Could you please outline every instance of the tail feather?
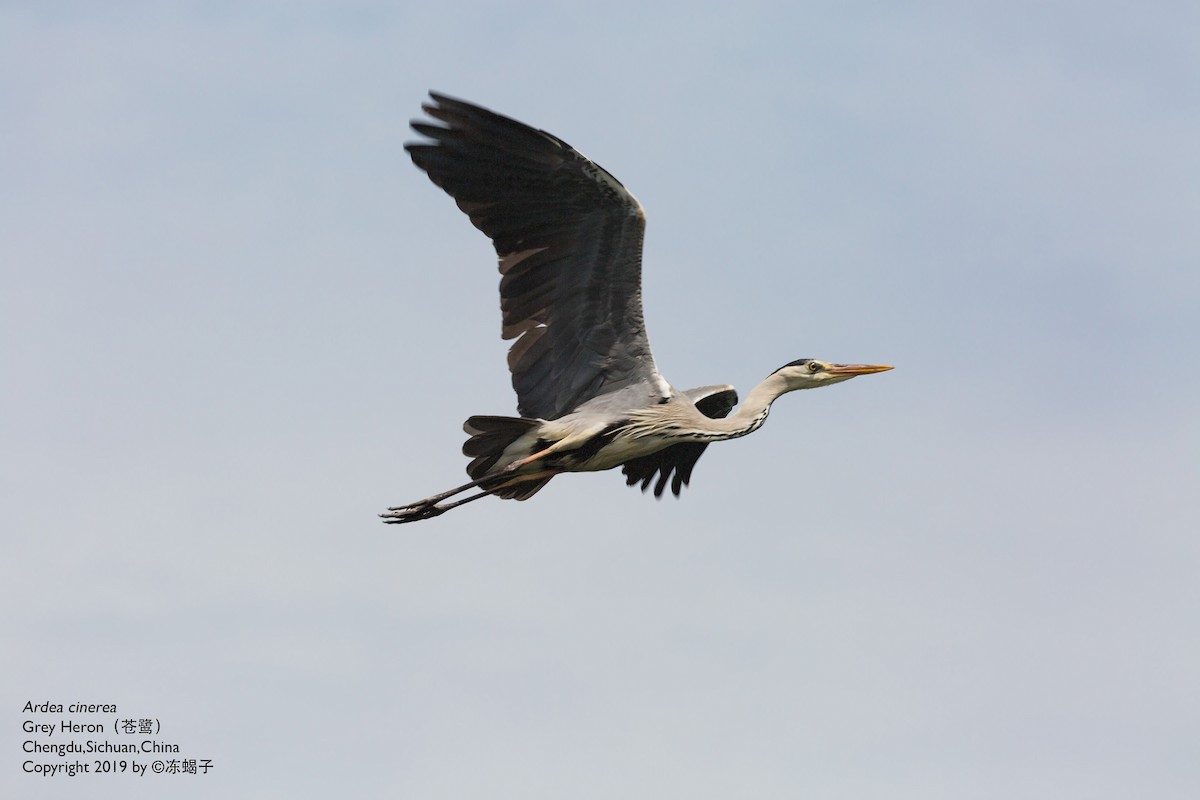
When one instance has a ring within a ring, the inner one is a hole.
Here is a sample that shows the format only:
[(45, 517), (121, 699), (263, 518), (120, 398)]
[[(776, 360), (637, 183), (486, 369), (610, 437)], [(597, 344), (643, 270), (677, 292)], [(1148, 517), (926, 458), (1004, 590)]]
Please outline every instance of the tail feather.
[[(463, 454), (473, 458), (466, 470), (473, 480), (481, 479), (498, 466), (498, 462), (506, 449), (522, 436), (539, 425), (541, 421), (533, 419), (495, 416), (472, 416), (464, 424), (464, 431), (470, 435), (462, 449)], [(552, 476), (539, 479), (519, 482), (493, 491), (496, 496), (508, 499), (524, 500), (536, 493), (550, 480)], [(499, 483), (512, 479), (498, 476)], [(483, 483), (480, 488), (489, 489), (488, 483)]]

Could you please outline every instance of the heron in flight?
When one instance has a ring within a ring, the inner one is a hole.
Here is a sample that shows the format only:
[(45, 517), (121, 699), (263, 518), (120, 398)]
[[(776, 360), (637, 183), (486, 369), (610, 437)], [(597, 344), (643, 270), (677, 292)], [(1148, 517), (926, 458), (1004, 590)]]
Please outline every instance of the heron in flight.
[[(429, 140), (404, 145), (413, 160), (492, 241), (499, 257), (502, 338), (515, 341), (507, 354), (520, 417), (472, 416), (465, 422), (468, 483), (379, 515), (389, 524), (424, 520), (488, 495), (524, 501), (561, 473), (607, 470), (621, 465), (627, 482), (660, 497), (668, 483), (676, 496), (688, 484), (695, 464), (710, 442), (743, 437), (762, 426), (775, 399), (788, 392), (828, 385), (892, 368), (884, 365), (844, 364), (806, 358), (792, 361), (767, 376), (732, 415), (738, 398), (732, 385), (714, 385), (679, 391), (662, 377), (652, 356), (643, 319), (640, 272), (645, 215), (641, 204), (616, 178), (556, 136), (457, 99), (435, 93), (423, 109), (433, 121), (412, 121), (412, 129)], [(465, 498), (449, 500), (473, 489)]]

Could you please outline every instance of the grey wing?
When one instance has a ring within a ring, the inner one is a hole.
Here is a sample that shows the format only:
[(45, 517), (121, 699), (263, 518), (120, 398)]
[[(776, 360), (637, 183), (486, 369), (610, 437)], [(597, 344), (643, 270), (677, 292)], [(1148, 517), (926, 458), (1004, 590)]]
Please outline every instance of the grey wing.
[(499, 258), (503, 339), (515, 339), (507, 359), (522, 416), (549, 419), (561, 417), (591, 398), (642, 383), (657, 397), (670, 391), (654, 364), (644, 325), (641, 296), (641, 256), (645, 217), (640, 204), (615, 178), (557, 137), (465, 102), (431, 92), (433, 102), (422, 107), (441, 126), (414, 120), (412, 128), (433, 141), (405, 144), (415, 164), (454, 199), (470, 220), (492, 240)]
[[(672, 493), (678, 497), (683, 487), (689, 484), (693, 468), (709, 444), (698, 442), (680, 442), (649, 455), (630, 460), (622, 466), (627, 485), (632, 486), (640, 481), (642, 492), (646, 491), (657, 473), (658, 477), (654, 487), (654, 496), (660, 498), (669, 479)], [(738, 401), (736, 390), (730, 385), (715, 385), (686, 390), (684, 394), (692, 400), (698, 410), (710, 418), (726, 418)]]

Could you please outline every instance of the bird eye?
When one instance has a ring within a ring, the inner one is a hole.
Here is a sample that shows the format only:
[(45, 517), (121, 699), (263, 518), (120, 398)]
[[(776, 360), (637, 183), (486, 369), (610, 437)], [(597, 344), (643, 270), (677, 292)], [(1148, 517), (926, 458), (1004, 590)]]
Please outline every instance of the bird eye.
[(818, 362), (814, 361), (810, 361), (808, 365), (808, 369), (810, 373), (814, 373), (818, 372), (822, 369), (822, 365)]

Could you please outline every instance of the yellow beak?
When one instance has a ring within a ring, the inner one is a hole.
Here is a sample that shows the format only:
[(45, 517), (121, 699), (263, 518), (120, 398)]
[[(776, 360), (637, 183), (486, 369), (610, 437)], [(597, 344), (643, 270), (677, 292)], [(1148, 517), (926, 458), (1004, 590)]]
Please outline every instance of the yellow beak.
[(829, 374), (841, 376), (853, 376), (877, 373), (887, 371), (894, 368), (888, 365), (846, 364), (830, 364), (827, 370)]

